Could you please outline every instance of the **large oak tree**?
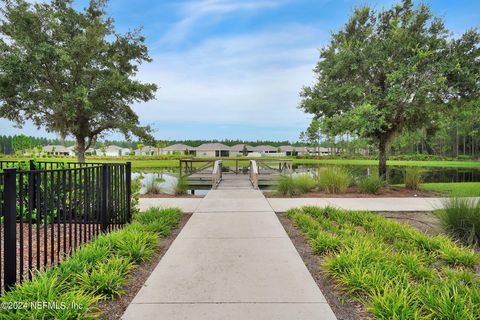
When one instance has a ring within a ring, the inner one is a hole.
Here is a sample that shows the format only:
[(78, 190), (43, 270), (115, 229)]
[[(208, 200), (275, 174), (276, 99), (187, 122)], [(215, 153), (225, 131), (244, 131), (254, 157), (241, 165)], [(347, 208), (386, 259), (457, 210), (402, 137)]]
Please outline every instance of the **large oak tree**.
[[(346, 25), (339, 31), (333, 34), (330, 43), (320, 51), (320, 59), (315, 69), (316, 80), (312, 86), (304, 87), (301, 93), (302, 99), (300, 108), (323, 120), (331, 134), (349, 133), (368, 139), (377, 146), (379, 153), (379, 176), (386, 178), (386, 168), (387, 152), (391, 143), (396, 136), (406, 130), (415, 130), (429, 123), (454, 97), (449, 94), (452, 88), (456, 89), (455, 100), (461, 95), (459, 85), (452, 85), (465, 74), (458, 72), (452, 72), (452, 46), (465, 52), (464, 43), (469, 41), (470, 49), (477, 38), (474, 30), (456, 42), (452, 42), (442, 20), (433, 16), (428, 6), (422, 4), (415, 7), (411, 0), (404, 0), (390, 9), (377, 12), (368, 7), (361, 7), (356, 9)], [(464, 56), (455, 62), (464, 63), (466, 59), (471, 62), (472, 57)], [(478, 82), (469, 85), (478, 89)], [(464, 66), (460, 65), (456, 67), (464, 71)]]
[(150, 128), (140, 126), (138, 117), (130, 107), (131, 103), (153, 99), (157, 88), (155, 84), (146, 84), (135, 79), (139, 64), (151, 61), (143, 38), (138, 29), (121, 35), (115, 31), (112, 19), (107, 17), (105, 12), (106, 0), (91, 0), (85, 11), (78, 11), (73, 8), (72, 0), (54, 0), (49, 3), (30, 4), (23, 0), (7, 0), (2, 11), (3, 16), (0, 27), (0, 116), (12, 120), (21, 126), (26, 120), (30, 120), (39, 127), (43, 127), (64, 137), (71, 135), (76, 138), (78, 161), (84, 161), (85, 150), (94, 144), (98, 137), (108, 132), (119, 131), (127, 136), (134, 135), (143, 139), (151, 139)]

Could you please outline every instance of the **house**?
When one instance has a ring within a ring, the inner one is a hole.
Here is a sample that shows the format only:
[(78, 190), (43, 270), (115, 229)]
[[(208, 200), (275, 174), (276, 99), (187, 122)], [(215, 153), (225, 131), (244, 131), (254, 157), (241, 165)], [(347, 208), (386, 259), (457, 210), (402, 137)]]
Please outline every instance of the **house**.
[(195, 148), (185, 144), (174, 144), (164, 148), (160, 148), (160, 154), (183, 154), (196, 156), (196, 152)]
[(313, 154), (321, 156), (327, 155), (331, 155), (332, 154), (332, 150), (330, 148), (320, 147), (312, 147), (308, 149), (310, 154)]
[(102, 155), (109, 156), (123, 156), (128, 155), (130, 154), (130, 150), (128, 148), (124, 148), (119, 146), (114, 145), (110, 145), (106, 147), (101, 149)]
[(274, 156), (281, 155), (278, 151), (278, 149), (279, 148), (266, 145), (260, 145), (262, 146), (257, 146), (252, 148), (253, 154), (252, 152), (252, 156)]
[(285, 145), (279, 147), (282, 154), (282, 155), (289, 156), (293, 156), (304, 155), (309, 153), (309, 149), (305, 147), (299, 146), (300, 147), (295, 146)]
[(151, 156), (155, 154), (155, 148), (150, 146), (145, 146), (141, 148), (135, 150), (135, 155), (147, 155)]
[(229, 157), (231, 148), (230, 147), (220, 143), (206, 143), (194, 148), (193, 148), (196, 152), (197, 157), (198, 156), (220, 157)]
[(254, 150), (252, 146), (244, 144), (238, 144), (231, 147), (230, 148), (230, 156), (244, 156), (246, 151), (246, 155), (249, 156), (250, 156), (253, 151), (254, 153)]
[[(72, 156), (76, 156), (76, 145), (73, 145), (66, 148), (69, 150), (69, 155)], [(96, 154), (96, 149), (90, 148), (86, 150), (85, 151), (85, 155), (92, 155)]]
[(70, 155), (71, 150), (62, 145), (47, 145), (42, 147), (42, 153), (49, 155)]

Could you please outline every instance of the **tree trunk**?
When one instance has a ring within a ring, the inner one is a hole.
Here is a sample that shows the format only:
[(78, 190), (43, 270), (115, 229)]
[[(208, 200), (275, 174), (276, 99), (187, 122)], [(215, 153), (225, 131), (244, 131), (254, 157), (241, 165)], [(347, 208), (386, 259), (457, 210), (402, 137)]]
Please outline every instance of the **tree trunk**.
[(77, 137), (76, 140), (76, 146), (77, 158), (78, 162), (83, 163), (85, 162), (85, 138), (81, 137)]
[(379, 173), (379, 178), (385, 181), (386, 181), (387, 175), (387, 167), (386, 163), (387, 159), (387, 145), (384, 141), (380, 141), (379, 144), (379, 168), (378, 175)]

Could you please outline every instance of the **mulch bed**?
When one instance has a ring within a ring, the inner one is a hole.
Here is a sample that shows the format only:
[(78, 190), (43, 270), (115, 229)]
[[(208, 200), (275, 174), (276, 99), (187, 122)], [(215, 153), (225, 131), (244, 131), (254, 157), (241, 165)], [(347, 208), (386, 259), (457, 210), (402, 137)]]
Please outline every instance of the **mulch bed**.
[(371, 319), (370, 315), (365, 311), (359, 303), (345, 298), (345, 296), (335, 285), (334, 280), (325, 274), (321, 269), (322, 256), (313, 254), (307, 240), (301, 232), (296, 228), (288, 217), (284, 214), (278, 214), (279, 219), (300, 255), (306, 266), (322, 292), (331, 308), (338, 320)]
[(144, 194), (139, 197), (142, 198), (202, 198), (205, 196), (201, 195), (196, 195), (186, 194), (182, 195), (166, 194), (160, 193), (162, 194)]
[[(36, 223), (32, 223), (31, 233), (32, 243), (29, 242), (29, 230), (28, 223), (25, 222), (22, 229), (19, 222), (16, 226), (16, 246), (17, 252), (16, 256), (17, 264), (17, 281), (20, 281), (22, 274), (24, 279), (28, 278), (30, 271), (34, 273), (36, 270), (40, 270), (58, 263), (65, 259), (74, 249), (83, 243), (90, 241), (96, 231), (93, 230), (100, 230), (101, 225), (97, 224), (91, 224), (71, 223), (73, 224), (54, 223), (52, 233), (52, 224), (48, 224), (46, 230), (44, 224), (40, 224), (38, 232)], [(5, 248), (4, 239), (4, 227), (2, 223), (0, 227), (0, 269), (2, 273), (0, 277), (3, 277), (4, 263), (4, 252)], [(29, 252), (31, 249), (32, 270), (29, 269)], [(21, 256), (23, 252), (23, 267), (21, 264)], [(21, 242), (21, 236), (23, 236), (23, 245)], [(37, 257), (40, 263), (37, 267)], [(0, 288), (1, 293), (3, 288)], [(70, 231), (72, 235), (70, 238)], [(37, 249), (37, 243), (39, 248)]]
[(100, 319), (110, 319), (108, 320), (120, 319), (126, 309), (141, 288), (170, 246), (180, 232), (191, 216), (192, 215), (183, 213), (178, 227), (167, 237), (161, 238), (159, 247), (150, 261), (135, 267), (129, 275), (126, 286), (124, 288), (124, 294), (114, 300), (109, 300), (101, 301), (98, 306), (103, 313)]
[(284, 196), (273, 192), (269, 193), (265, 193), (265, 196), (272, 198), (370, 198), (393, 197), (442, 197), (446, 195), (438, 192), (415, 190), (411, 190), (399, 187), (385, 187), (380, 189), (378, 194), (374, 194), (360, 193), (357, 187), (349, 187), (345, 193), (341, 193), (335, 194), (318, 191), (314, 192), (310, 192), (294, 197)]

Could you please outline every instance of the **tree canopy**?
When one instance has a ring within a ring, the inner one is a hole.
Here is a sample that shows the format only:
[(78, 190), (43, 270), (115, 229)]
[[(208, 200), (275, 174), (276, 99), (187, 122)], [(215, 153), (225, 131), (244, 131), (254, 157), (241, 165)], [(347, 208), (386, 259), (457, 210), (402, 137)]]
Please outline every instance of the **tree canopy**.
[(477, 30), (471, 30), (457, 40), (452, 40), (442, 20), (432, 14), (429, 7), (423, 4), (415, 6), (411, 0), (403, 0), (400, 4), (378, 12), (366, 6), (357, 8), (345, 26), (339, 31), (332, 35), (330, 43), (321, 50), (319, 62), (314, 70), (316, 81), (312, 86), (304, 87), (300, 94), (302, 98), (300, 106), (305, 112), (313, 114), (324, 122), (324, 127), (333, 135), (346, 133), (369, 139), (379, 149), (379, 175), (385, 178), (387, 152), (394, 138), (406, 130), (415, 130), (423, 127), (435, 120), (436, 115), (447, 112), (454, 101), (462, 101), (466, 98), (473, 99), (479, 92), (479, 73), (471, 73), (467, 70), (478, 70), (479, 61), (478, 48), (479, 41)]
[(26, 120), (30, 120), (39, 127), (45, 127), (48, 131), (57, 133), (62, 137), (71, 136), (75, 137), (79, 161), (84, 161), (84, 152), (101, 136), (110, 131), (119, 131), (127, 137), (134, 135), (143, 139), (152, 139), (150, 128), (140, 126), (138, 117), (130, 107), (131, 103), (152, 100), (157, 87), (155, 84), (145, 84), (134, 78), (138, 71), (139, 64), (151, 61), (144, 39), (138, 29), (121, 35), (115, 31), (112, 19), (107, 17), (105, 12), (106, 0), (91, 0), (84, 11), (77, 11), (72, 6), (72, 0), (54, 0), (49, 3), (39, 3), (31, 4), (23, 0), (7, 0), (2, 10), (3, 16), (0, 27), (0, 115), (22, 126)]

